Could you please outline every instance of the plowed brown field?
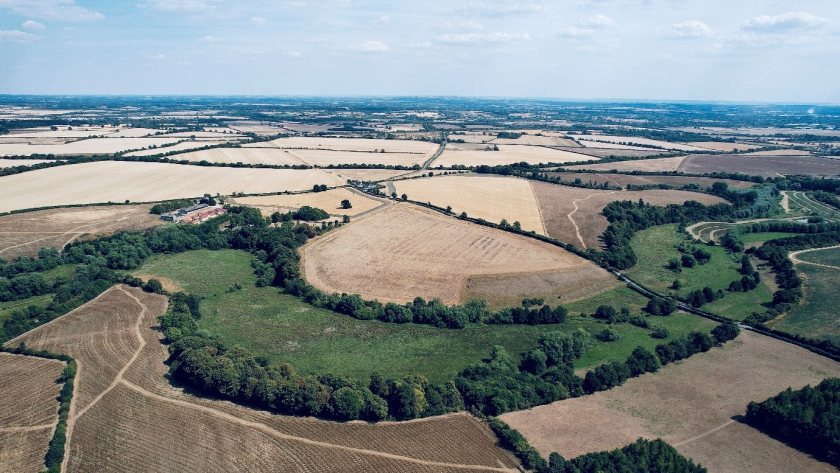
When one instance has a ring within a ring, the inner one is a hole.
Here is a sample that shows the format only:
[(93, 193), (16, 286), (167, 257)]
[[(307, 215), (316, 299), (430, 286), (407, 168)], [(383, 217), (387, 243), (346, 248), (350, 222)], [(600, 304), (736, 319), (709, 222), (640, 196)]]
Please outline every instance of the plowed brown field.
[(68, 451), (65, 463), (66, 471), (129, 472), (163, 471), (260, 472), (279, 471), (310, 472), (333, 471), (462, 472), (473, 471), (514, 471), (518, 463), (496, 444), (496, 439), (484, 424), (464, 413), (409, 422), (372, 424), (360, 423), (341, 424), (313, 419), (280, 416), (220, 401), (198, 398), (172, 387), (165, 378), (167, 350), (159, 341), (160, 334), (152, 329), (158, 316), (165, 310), (165, 298), (118, 285), (82, 307), (11, 342), (24, 341), (30, 346), (73, 354), (79, 364), (74, 401), (68, 425)]

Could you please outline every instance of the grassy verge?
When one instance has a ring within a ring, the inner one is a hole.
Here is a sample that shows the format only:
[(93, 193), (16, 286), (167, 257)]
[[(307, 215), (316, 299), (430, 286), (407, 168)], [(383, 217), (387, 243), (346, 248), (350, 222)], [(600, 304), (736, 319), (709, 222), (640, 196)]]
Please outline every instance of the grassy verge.
[(47, 294), (14, 301), (0, 302), (0, 324), (14, 312), (14, 311), (24, 309), (30, 306), (46, 307), (52, 300), (55, 294)]
[(755, 233), (746, 233), (737, 235), (738, 239), (745, 245), (759, 245), (770, 240), (789, 237), (798, 235), (797, 233), (783, 232), (757, 232)]
[[(647, 300), (624, 286), (588, 299), (568, 304), (569, 316), (566, 323), (555, 325), (498, 325), (470, 324), (463, 329), (454, 330), (414, 324), (393, 324), (376, 321), (364, 321), (311, 306), (272, 287), (257, 288), (250, 264), (251, 255), (237, 250), (199, 250), (173, 255), (158, 255), (151, 258), (136, 273), (169, 279), (188, 292), (202, 296), (200, 328), (218, 335), (230, 346), (240, 345), (272, 360), (292, 363), (303, 373), (329, 373), (366, 379), (374, 370), (389, 377), (414, 373), (423, 374), (436, 383), (451, 379), (463, 368), (487, 356), (494, 345), (501, 345), (515, 356), (533, 347), (540, 334), (558, 330), (568, 332), (582, 329), (594, 335), (607, 328), (603, 322), (579, 313), (590, 314), (601, 304), (630, 308), (636, 315)], [(669, 317), (655, 317), (651, 322), (667, 327), (671, 333), (671, 339), (652, 339), (649, 330), (626, 324), (611, 326), (620, 339), (607, 343), (595, 340), (593, 347), (574, 365), (578, 368), (588, 368), (609, 360), (624, 360), (638, 344), (652, 350), (654, 346), (694, 330), (709, 331), (713, 323), (685, 314), (675, 314)]]
[[(840, 343), (840, 328), (837, 323), (837, 302), (840, 298), (840, 273), (837, 269), (826, 268), (805, 264), (799, 264), (796, 268), (799, 273), (805, 277), (804, 289), (805, 295), (800, 305), (770, 324), (775, 329), (812, 338), (829, 340), (836, 343)], [(809, 254), (811, 260), (817, 260), (815, 253)], [(840, 250), (829, 250), (837, 252), (840, 254)]]

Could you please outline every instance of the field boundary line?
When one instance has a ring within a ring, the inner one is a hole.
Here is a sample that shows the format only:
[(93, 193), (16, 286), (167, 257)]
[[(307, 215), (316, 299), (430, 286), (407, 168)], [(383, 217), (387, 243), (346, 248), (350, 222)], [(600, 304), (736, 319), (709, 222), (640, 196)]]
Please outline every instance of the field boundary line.
[(49, 428), (53, 428), (57, 425), (57, 420), (56, 423), (46, 424), (42, 424), (31, 426), (5, 427), (0, 428), (0, 433), (8, 433), (23, 432), (43, 430)]
[(674, 447), (679, 447), (703, 438), (707, 436), (723, 429), (731, 425), (737, 421), (731, 419), (723, 424), (713, 428), (703, 433), (698, 435), (676, 443), (671, 444)]
[(447, 468), (505, 472), (518, 472), (518, 469), (466, 464), (450, 463), (426, 460), (379, 451), (329, 443), (282, 433), (261, 422), (250, 421), (214, 408), (191, 402), (187, 400), (167, 397), (149, 391), (144, 388), (124, 379), (119, 382), (131, 390), (146, 397), (168, 403), (200, 411), (237, 424), (255, 429), (277, 438), (325, 448), (331, 448), (365, 455), (374, 456), (424, 465)]
[(791, 252), (788, 256), (791, 261), (795, 264), (805, 264), (831, 269), (835, 269), (840, 270), (840, 267), (836, 266), (817, 263), (812, 262), (800, 259), (797, 257), (801, 254), (825, 250), (840, 248), (840, 245), (834, 245), (828, 247), (814, 248), (802, 250)]
[(579, 210), (578, 203), (599, 195), (608, 195), (614, 193), (618, 191), (611, 191), (604, 193), (595, 193), (591, 194), (584, 198), (580, 199), (576, 199), (572, 201), (574, 209), (566, 215), (568, 219), (572, 224), (575, 230), (576, 236), (578, 240), (581, 244), (583, 249), (587, 249), (587, 246), (583, 239), (582, 235), (580, 233), (579, 228), (572, 215)]

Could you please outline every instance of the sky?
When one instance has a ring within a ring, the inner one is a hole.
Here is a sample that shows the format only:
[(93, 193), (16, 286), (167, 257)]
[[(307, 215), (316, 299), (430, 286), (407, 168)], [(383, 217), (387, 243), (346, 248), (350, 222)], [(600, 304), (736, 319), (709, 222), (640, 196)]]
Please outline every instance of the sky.
[(248, 95), (433, 95), (583, 99), (697, 100), (751, 102), (840, 103), (840, 0), (464, 0), (321, 0), (0, 0), (0, 94)]

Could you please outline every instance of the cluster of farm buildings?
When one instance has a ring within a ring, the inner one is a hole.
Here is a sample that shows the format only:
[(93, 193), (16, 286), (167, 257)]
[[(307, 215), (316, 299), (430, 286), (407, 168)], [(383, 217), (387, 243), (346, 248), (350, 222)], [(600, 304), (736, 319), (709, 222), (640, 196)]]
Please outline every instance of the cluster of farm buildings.
[(165, 213), (161, 215), (161, 219), (166, 221), (193, 224), (200, 223), (222, 214), (226, 212), (222, 206), (218, 205), (210, 205), (206, 203), (200, 203), (194, 205), (178, 209), (172, 212)]

